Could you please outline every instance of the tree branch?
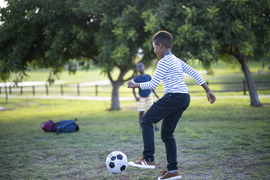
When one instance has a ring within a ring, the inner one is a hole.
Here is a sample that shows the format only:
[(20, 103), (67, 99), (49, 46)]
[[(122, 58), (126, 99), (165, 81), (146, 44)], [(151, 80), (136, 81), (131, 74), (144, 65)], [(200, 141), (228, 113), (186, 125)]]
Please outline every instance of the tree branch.
[(124, 82), (126, 82), (134, 78), (136, 74), (136, 70), (133, 70), (133, 74), (129, 77), (127, 79), (123, 79)]
[(111, 74), (109, 73), (111, 72), (107, 72), (108, 77), (111, 83), (115, 82), (114, 81), (112, 78)]
[[(223, 47), (221, 52), (224, 53), (231, 55), (237, 59), (238, 61), (240, 54), (233, 52), (233, 46), (232, 48), (231, 44), (229, 48)], [(228, 49), (230, 50), (225, 50)]]

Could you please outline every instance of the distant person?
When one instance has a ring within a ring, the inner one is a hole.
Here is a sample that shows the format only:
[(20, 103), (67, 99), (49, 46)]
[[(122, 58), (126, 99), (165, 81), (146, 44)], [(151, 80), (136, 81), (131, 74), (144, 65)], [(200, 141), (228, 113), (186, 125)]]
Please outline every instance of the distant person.
[(153, 104), (143, 116), (142, 119), (142, 132), (144, 148), (143, 157), (133, 162), (129, 162), (130, 166), (146, 169), (155, 169), (155, 162), (154, 155), (155, 151), (154, 140), (153, 124), (158, 122), (163, 119), (161, 130), (161, 137), (165, 145), (167, 160), (167, 170), (157, 180), (181, 179), (178, 169), (177, 164), (177, 151), (175, 139), (173, 134), (178, 122), (182, 115), (189, 105), (190, 101), (190, 96), (187, 90), (187, 87), (184, 81), (183, 72), (193, 77), (197, 82), (201, 86), (205, 89), (207, 98), (210, 103), (214, 103), (216, 99), (214, 94), (197, 71), (171, 53), (172, 43), (173, 39), (171, 34), (166, 31), (158, 31), (153, 37), (153, 45), (154, 51), (160, 60), (159, 61), (153, 77), (150, 81), (142, 83), (138, 83), (131, 81), (127, 82), (128, 88), (141, 88), (142, 90), (151, 89), (155, 89), (162, 80), (165, 95)]
[[(152, 91), (158, 100), (159, 98), (154, 89), (152, 90), (149, 89), (145, 90), (141, 90), (143, 89), (139, 88), (138, 98), (137, 96), (134, 87), (133, 89), (133, 94), (137, 102), (139, 114), (139, 126), (141, 129), (141, 119), (145, 111), (149, 109), (153, 103), (153, 100)], [(139, 83), (146, 82), (151, 80), (151, 76), (149, 74), (145, 74), (145, 68), (143, 63), (141, 62), (140, 62), (136, 64), (136, 70), (141, 74), (134, 78), (134, 82)], [(158, 131), (159, 129), (156, 123), (154, 125), (155, 131)]]

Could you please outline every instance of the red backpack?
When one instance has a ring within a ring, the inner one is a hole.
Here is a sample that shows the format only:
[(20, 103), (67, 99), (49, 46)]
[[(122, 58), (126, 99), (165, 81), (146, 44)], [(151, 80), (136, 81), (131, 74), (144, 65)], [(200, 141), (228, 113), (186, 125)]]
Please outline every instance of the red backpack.
[(42, 123), (41, 127), (44, 131), (49, 132), (56, 132), (57, 127), (55, 123), (51, 120), (49, 120), (47, 121)]

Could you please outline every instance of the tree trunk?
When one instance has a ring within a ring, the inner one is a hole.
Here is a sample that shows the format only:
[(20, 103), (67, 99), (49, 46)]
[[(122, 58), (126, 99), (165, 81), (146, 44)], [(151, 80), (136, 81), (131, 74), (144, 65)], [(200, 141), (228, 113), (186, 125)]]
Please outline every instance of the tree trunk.
[(112, 83), (113, 88), (112, 90), (112, 94), (111, 105), (111, 109), (109, 110), (119, 110), (120, 108), (119, 93), (119, 88), (121, 84), (122, 83), (120, 83), (117, 81), (113, 82)]
[(249, 69), (248, 64), (247, 66), (246, 55), (244, 54), (242, 54), (236, 57), (239, 62), (241, 65), (242, 69), (244, 73), (248, 88), (250, 97), (251, 106), (261, 106), (261, 104), (258, 96), (256, 87), (252, 74)]
[(6, 101), (8, 101), (8, 95), (6, 82), (5, 80), (5, 89)]
[(112, 77), (110, 72), (106, 73), (108, 74), (108, 77), (113, 87), (112, 94), (111, 105), (111, 109), (109, 110), (120, 110), (120, 106), (119, 93), (119, 89), (121, 85), (125, 82), (132, 79), (134, 76), (136, 71), (134, 71), (132, 75), (129, 78), (125, 79), (124, 78), (125, 75), (128, 71), (129, 70), (125, 67), (119, 67), (120, 71), (120, 73), (117, 79), (117, 80), (114, 81)]

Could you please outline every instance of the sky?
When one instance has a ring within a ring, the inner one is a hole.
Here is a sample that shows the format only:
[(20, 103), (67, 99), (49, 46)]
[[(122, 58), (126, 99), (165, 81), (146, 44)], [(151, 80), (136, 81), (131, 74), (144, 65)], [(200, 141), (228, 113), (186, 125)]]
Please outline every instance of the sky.
[(5, 0), (0, 0), (0, 7), (5, 7), (6, 6), (6, 2), (3, 1)]
[[(6, 7), (6, 2), (3, 1), (5, 0), (0, 0), (0, 8), (5, 7)], [(2, 25), (2, 22), (0, 20), (0, 25)], [(0, 15), (1, 15), (1, 14), (0, 13)]]

